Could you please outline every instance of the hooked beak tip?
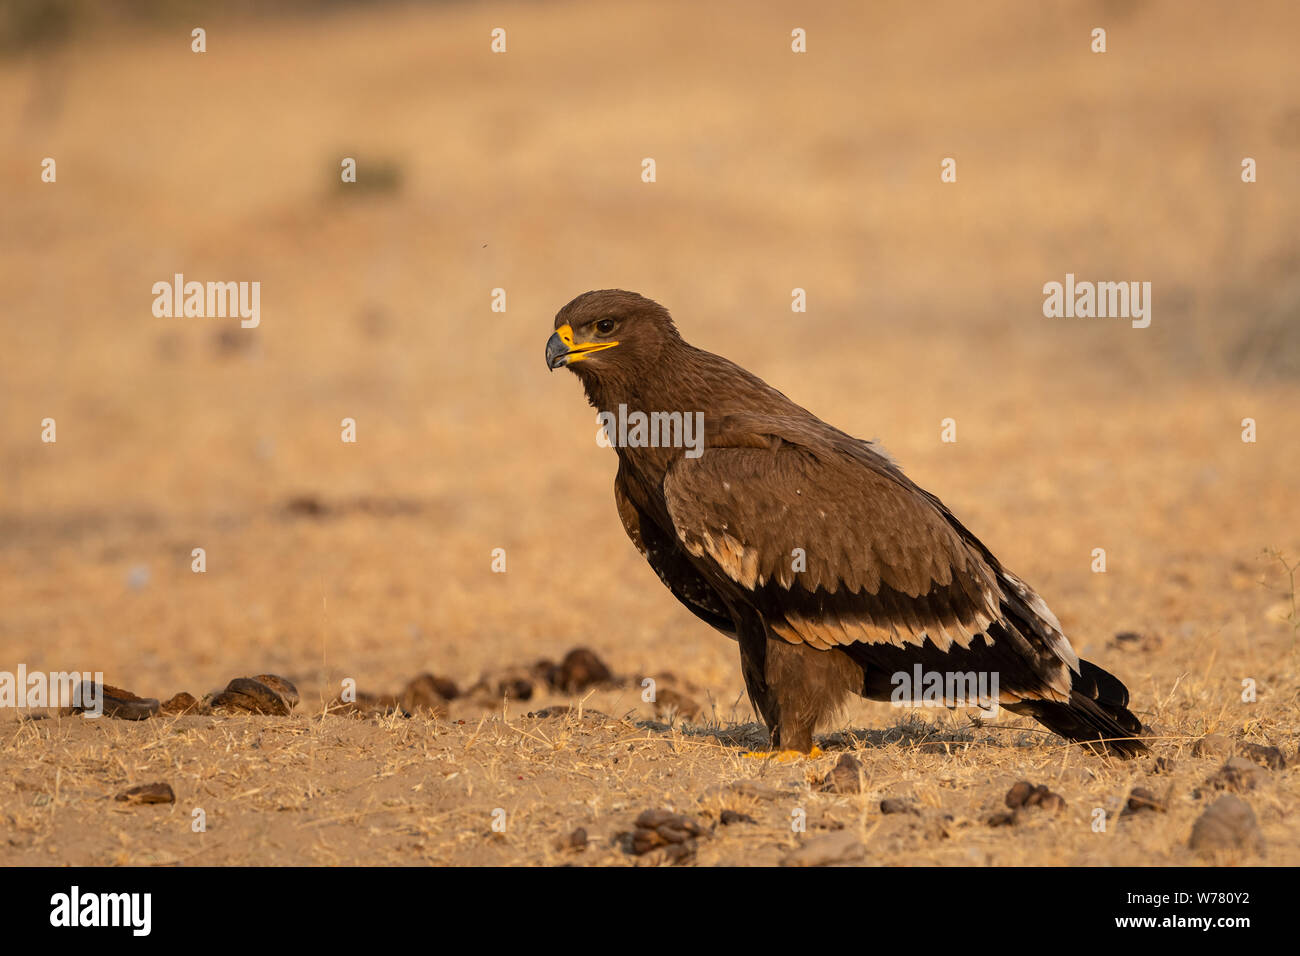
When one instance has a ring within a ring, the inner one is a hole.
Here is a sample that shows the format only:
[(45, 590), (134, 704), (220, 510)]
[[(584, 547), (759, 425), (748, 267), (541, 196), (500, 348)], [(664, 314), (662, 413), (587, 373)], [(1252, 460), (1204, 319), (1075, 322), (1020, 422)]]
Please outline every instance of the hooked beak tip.
[(565, 354), (568, 350), (567, 345), (563, 342), (558, 334), (553, 333), (546, 343), (545, 354), (548, 369), (553, 371), (565, 364)]

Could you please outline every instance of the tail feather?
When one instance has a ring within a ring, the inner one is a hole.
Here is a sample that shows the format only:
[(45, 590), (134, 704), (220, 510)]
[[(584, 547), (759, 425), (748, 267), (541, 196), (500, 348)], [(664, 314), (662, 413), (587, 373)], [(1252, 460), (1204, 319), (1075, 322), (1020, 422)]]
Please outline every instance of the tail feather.
[(1005, 706), (1013, 712), (1031, 716), (1054, 732), (1068, 739), (1088, 743), (1094, 750), (1106, 751), (1121, 757), (1132, 757), (1147, 751), (1146, 745), (1138, 738), (1142, 729), (1141, 722), (1127, 707), (1129, 700), (1128, 689), (1116, 677), (1089, 661), (1080, 660), (1080, 674), (1073, 675), (1070, 698), (1067, 703), (1037, 700), (1027, 700)]

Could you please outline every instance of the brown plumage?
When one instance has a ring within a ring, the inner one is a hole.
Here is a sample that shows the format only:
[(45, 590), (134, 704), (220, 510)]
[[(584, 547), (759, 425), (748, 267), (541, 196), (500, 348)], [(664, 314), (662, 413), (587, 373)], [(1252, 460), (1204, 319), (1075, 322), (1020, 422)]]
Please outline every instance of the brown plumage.
[[(629, 429), (632, 440), (615, 443), (619, 464), (615, 485), (616, 506), (628, 535), (672, 593), (697, 616), (738, 641), (746, 687), (776, 746), (808, 751), (814, 729), (853, 693), (877, 700), (897, 699), (902, 674), (961, 674), (996, 679), (997, 701), (1063, 735), (1127, 757), (1145, 749), (1122, 682), (1076, 655), (1043, 599), (1001, 564), (934, 496), (914, 485), (878, 447), (833, 428), (733, 362), (685, 343), (664, 307), (635, 293), (606, 289), (581, 295), (559, 311), (546, 353), (549, 368), (568, 367), (580, 378), (592, 406), (616, 422), (663, 412), (649, 432)], [(702, 444), (685, 426), (702, 420)]]

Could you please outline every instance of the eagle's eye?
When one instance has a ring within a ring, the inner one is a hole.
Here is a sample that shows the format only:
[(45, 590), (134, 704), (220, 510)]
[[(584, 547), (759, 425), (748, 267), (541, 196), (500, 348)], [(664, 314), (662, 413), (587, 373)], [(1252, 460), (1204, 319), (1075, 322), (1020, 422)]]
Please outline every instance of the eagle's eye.
[(603, 334), (609, 334), (614, 330), (615, 324), (614, 320), (609, 318), (600, 319), (596, 324), (597, 331)]

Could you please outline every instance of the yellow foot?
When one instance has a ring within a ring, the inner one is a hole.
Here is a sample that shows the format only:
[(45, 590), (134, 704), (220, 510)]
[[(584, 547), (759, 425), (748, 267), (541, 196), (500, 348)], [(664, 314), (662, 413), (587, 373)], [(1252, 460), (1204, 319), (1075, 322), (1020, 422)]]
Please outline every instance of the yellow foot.
[(744, 752), (742, 756), (749, 759), (762, 760), (772, 760), (777, 762), (786, 763), (802, 759), (814, 759), (823, 755), (823, 751), (815, 744), (808, 753), (792, 750), (776, 750)]

